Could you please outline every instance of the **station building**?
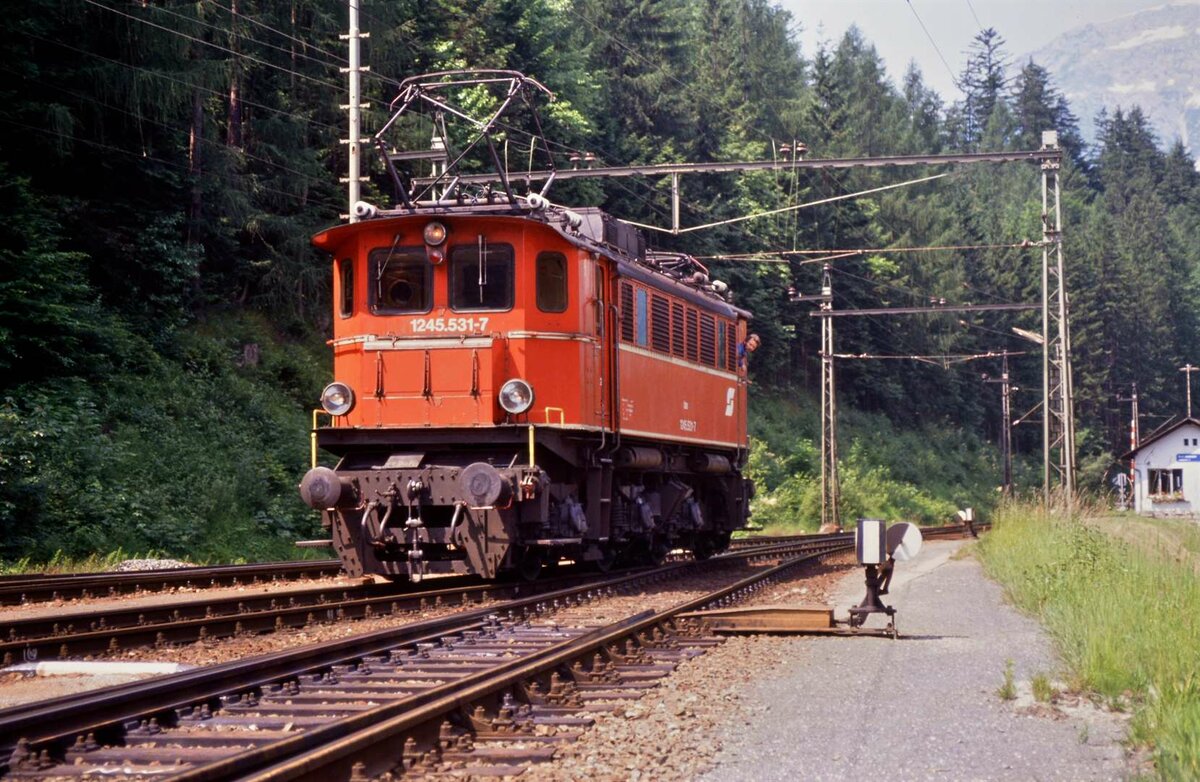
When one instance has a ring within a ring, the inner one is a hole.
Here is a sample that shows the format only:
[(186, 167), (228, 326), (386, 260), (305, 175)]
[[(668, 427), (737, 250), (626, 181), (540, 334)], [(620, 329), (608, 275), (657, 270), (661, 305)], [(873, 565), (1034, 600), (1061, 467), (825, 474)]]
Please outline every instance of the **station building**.
[(1131, 459), (1134, 473), (1134, 509), (1138, 514), (1153, 516), (1183, 516), (1200, 517), (1200, 419), (1189, 417), (1154, 432), (1124, 458)]

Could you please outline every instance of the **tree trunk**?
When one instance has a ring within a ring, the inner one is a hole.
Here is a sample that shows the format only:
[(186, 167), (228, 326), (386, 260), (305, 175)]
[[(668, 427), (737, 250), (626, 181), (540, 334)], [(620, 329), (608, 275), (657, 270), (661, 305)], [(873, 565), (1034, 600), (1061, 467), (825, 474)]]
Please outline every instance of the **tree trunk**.
[(193, 92), (192, 119), (189, 134), (189, 174), (191, 182), (191, 200), (189, 208), (187, 242), (194, 243), (202, 213), (202, 177), (203, 173), (202, 158), (203, 131), (204, 117), (202, 92), (198, 89)]
[(242, 144), (242, 112), (240, 82), (241, 71), (239, 60), (237, 36), (238, 8), (238, 0), (231, 0), (230, 10), (231, 14), (231, 22), (229, 42), (229, 47), (232, 52), (231, 70), (229, 94), (229, 105), (227, 135), (226, 141), (228, 145), (240, 148)]

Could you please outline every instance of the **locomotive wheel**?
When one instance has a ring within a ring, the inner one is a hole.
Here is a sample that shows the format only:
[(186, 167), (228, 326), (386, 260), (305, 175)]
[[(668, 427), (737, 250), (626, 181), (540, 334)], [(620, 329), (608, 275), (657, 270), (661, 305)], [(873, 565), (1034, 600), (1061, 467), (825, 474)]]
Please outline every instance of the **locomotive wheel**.
[(544, 562), (544, 558), (541, 551), (533, 548), (525, 548), (518, 558), (516, 565), (518, 573), (523, 580), (531, 582), (537, 580), (541, 573)]
[(718, 550), (717, 542), (710, 534), (700, 534), (695, 537), (692, 547), (693, 558), (698, 561), (703, 561), (712, 557)]
[(671, 547), (666, 541), (657, 539), (649, 546), (649, 562), (656, 567), (664, 565), (670, 552)]
[(593, 560), (592, 563), (596, 570), (601, 573), (607, 573), (611, 571), (619, 559), (619, 554), (617, 548), (611, 545), (606, 545), (602, 547), (602, 555), (600, 559)]

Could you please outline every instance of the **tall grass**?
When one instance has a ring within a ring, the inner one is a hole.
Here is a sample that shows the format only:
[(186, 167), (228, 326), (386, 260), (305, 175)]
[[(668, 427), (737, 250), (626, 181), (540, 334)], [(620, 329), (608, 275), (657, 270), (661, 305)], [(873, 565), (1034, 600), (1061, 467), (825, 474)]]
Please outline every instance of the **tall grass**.
[(1016, 604), (1041, 619), (1057, 643), (1078, 687), (1101, 694), (1113, 705), (1134, 708), (1130, 740), (1153, 748), (1159, 775), (1167, 780), (1200, 780), (1200, 581), (1190, 569), (1163, 557), (1118, 542), (1096, 528), (1074, 521), (1050, 518), (1028, 508), (1012, 507), (1000, 510), (993, 528), (978, 547), (986, 570), (1004, 585)]

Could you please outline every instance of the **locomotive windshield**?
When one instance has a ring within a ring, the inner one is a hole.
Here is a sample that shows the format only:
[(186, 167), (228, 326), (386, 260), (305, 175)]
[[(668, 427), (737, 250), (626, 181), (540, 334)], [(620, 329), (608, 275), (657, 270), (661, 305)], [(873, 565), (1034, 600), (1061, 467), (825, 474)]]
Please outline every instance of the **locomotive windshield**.
[(539, 311), (556, 313), (565, 311), (568, 303), (567, 278), (567, 261), (564, 254), (557, 252), (540, 252), (536, 259), (536, 298)]
[(379, 248), (372, 251), (369, 256), (371, 279), (376, 282), (371, 288), (371, 310), (376, 314), (421, 313), (430, 311), (432, 298), (432, 269), (424, 247), (410, 248)]
[(513, 307), (514, 275), (514, 248), (508, 244), (491, 244), (481, 241), (475, 244), (454, 246), (451, 250), (449, 267), (450, 289), (449, 299), (451, 308), (456, 311), (508, 310)]

